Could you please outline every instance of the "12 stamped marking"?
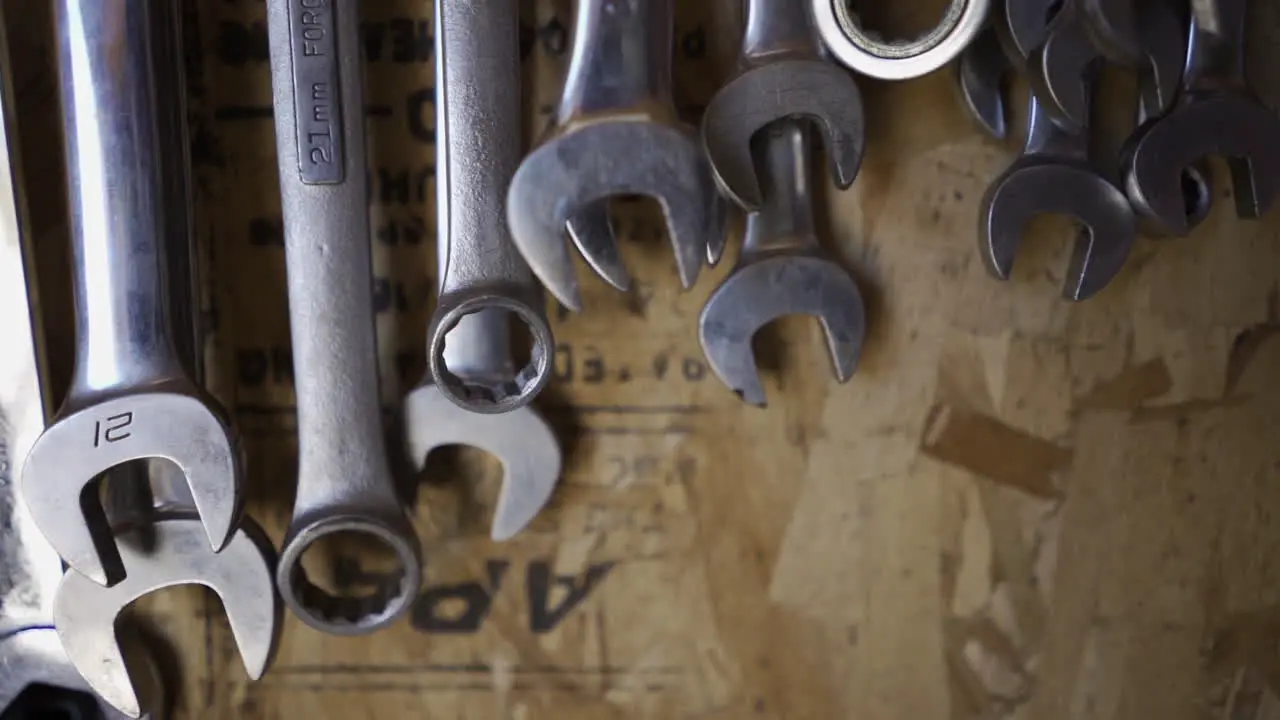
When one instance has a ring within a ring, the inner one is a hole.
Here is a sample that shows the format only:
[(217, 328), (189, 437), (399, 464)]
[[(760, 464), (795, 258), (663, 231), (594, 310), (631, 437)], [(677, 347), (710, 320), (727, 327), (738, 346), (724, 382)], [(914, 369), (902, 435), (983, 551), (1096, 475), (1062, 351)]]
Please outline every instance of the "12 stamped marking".
[(339, 62), (335, 22), (334, 0), (288, 0), (295, 103), (295, 122), (300, 179), (307, 184), (338, 184), (344, 181), (344, 160), (342, 140)]

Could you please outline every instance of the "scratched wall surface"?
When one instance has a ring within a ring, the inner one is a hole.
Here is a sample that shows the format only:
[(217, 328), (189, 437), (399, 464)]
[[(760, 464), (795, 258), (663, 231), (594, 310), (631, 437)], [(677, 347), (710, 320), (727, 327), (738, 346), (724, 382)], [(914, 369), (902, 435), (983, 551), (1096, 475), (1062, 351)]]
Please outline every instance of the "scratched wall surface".
[[(865, 82), (870, 154), (853, 190), (826, 196), (826, 239), (865, 285), (872, 327), (859, 373), (847, 386), (833, 384), (816, 323), (788, 318), (758, 342), (770, 407), (746, 409), (706, 371), (696, 339), (697, 312), (733, 259), (683, 293), (652, 207), (621, 207), (625, 252), (639, 283), (628, 297), (588, 282), (585, 315), (557, 314), (557, 380), (538, 405), (554, 421), (567, 452), (567, 471), (552, 506), (517, 540), (494, 545), (485, 532), (500, 471), (492, 461), (462, 453), (436, 465), (412, 491), (426, 552), (425, 583), (411, 615), (389, 631), (359, 640), (323, 637), (290, 618), (275, 669), (259, 684), (247, 684), (216, 600), (196, 590), (167, 591), (144, 606), (180, 687), (180, 716), (210, 718), (384, 717), (553, 719), (591, 718), (1256, 719), (1279, 718), (1280, 546), (1277, 432), (1280, 428), (1277, 260), (1280, 213), (1255, 224), (1234, 220), (1225, 168), (1216, 166), (1218, 209), (1191, 239), (1142, 242), (1121, 279), (1094, 301), (1076, 307), (1057, 299), (1073, 230), (1064, 222), (1035, 225), (1012, 283), (992, 282), (976, 254), (977, 207), (985, 187), (1016, 149), (981, 138), (962, 115), (946, 73), (902, 85)], [(290, 512), (296, 443), (263, 0), (190, 0), (187, 31), (196, 196), (213, 389), (236, 417), (247, 445), (256, 517), (280, 540)], [(434, 273), (431, 8), (425, 0), (364, 1), (375, 269), (384, 402), (393, 417), (397, 399), (420, 379)], [(31, 28), (10, 33), (22, 55), (23, 135), (40, 243), (55, 249), (63, 237), (47, 66), (47, 6), (10, 0), (10, 21)], [(733, 64), (738, 2), (678, 3), (678, 102), (692, 119)], [(567, 3), (530, 4), (526, 26), (531, 138), (546, 124), (564, 59)], [(887, 28), (918, 28), (940, 2), (862, 3)], [(1108, 79), (1110, 145), (1122, 139), (1131, 79)], [(323, 559), (334, 582), (360, 587), (348, 547)], [(1277, 38), (1276, 10), (1259, 3), (1256, 39)], [(65, 322), (50, 330), (64, 375), (72, 339)], [(49, 298), (50, 316), (66, 318), (66, 298)]]

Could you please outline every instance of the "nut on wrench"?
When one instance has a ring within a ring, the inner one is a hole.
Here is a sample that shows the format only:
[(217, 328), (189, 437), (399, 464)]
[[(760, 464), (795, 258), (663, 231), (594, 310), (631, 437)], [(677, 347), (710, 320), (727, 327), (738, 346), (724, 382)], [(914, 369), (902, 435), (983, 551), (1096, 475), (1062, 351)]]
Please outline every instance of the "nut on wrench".
[(1057, 126), (1034, 94), (1030, 102), (1028, 135), (1021, 155), (990, 185), (983, 200), (979, 234), (981, 254), (990, 274), (1004, 281), (1010, 277), (1026, 223), (1035, 215), (1056, 214), (1070, 216), (1082, 226), (1068, 268), (1062, 296), (1077, 301), (1089, 298), (1109, 284), (1126, 262), (1137, 234), (1136, 220), (1123, 193), (1088, 162), (1088, 135), (1070, 133)]
[(70, 195), (74, 293), (77, 323), (76, 363), (71, 387), (60, 411), (29, 452), (21, 479), (22, 492), (36, 523), (68, 565), (98, 584), (118, 583), (124, 572), (104, 514), (94, 495), (96, 477), (113, 466), (139, 458), (163, 457), (177, 464), (186, 476), (209, 543), (215, 551), (224, 547), (234, 532), (243, 505), (240, 449), (228, 419), (215, 400), (190, 377), (174, 349), (171, 278), (166, 278), (166, 245), (190, 238), (169, 238), (163, 215), (174, 154), (186, 149), (167, 136), (162, 112), (181, 100), (181, 90), (159, 81), (157, 50), (177, 28), (160, 20), (167, 12), (149, 0), (58, 0), (55, 6)]
[(1203, 22), (1200, 10), (1193, 14), (1182, 91), (1173, 109), (1148, 125), (1131, 143), (1124, 168), (1125, 188), (1132, 204), (1144, 221), (1161, 229), (1167, 235), (1185, 235), (1194, 227), (1196, 218), (1188, 210), (1183, 190), (1186, 169), (1202, 158), (1215, 155), (1226, 158), (1231, 172), (1237, 215), (1242, 218), (1259, 218), (1270, 209), (1280, 189), (1280, 118), (1258, 100), (1245, 81), (1243, 61), (1247, 0), (1207, 0), (1206, 11), (1218, 22), (1212, 27)]
[[(1053, 20), (1041, 45), (1030, 56), (1028, 75), (1032, 89), (1056, 122), (1069, 132), (1080, 133), (1087, 126), (1094, 75), (1108, 57), (1093, 38), (1087, 1), (1071, 3)], [(1178, 94), (1184, 63), (1186, 37), (1184, 19), (1170, 0), (1153, 0), (1142, 8), (1137, 53), (1134, 62), (1144, 76), (1142, 104), (1147, 115), (1161, 115), (1170, 108)]]
[[(221, 600), (247, 674), (255, 681), (263, 675), (273, 656), (280, 636), (281, 606), (275, 591), (275, 552), (264, 532), (246, 517), (222, 551), (215, 553), (201, 540), (202, 528), (192, 508), (190, 492), (171, 464), (152, 459), (115, 471), (109, 482), (151, 483), (155, 498), (155, 512), (145, 516), (144, 527), (117, 526), (120, 552), (126, 571), (125, 580), (106, 588), (72, 569), (65, 574), (54, 597), (53, 616), (62, 648), (93, 690), (129, 718), (160, 709), (138, 690), (145, 686), (145, 669), (123, 648), (116, 633), (116, 619), (140, 597), (171, 586), (197, 584), (210, 588)], [(145, 532), (146, 542), (130, 534)]]
[(856, 281), (846, 270), (823, 253), (814, 228), (813, 137), (808, 123), (786, 118), (760, 131), (753, 143), (763, 180), (764, 206), (748, 216), (744, 245), (736, 270), (711, 294), (700, 315), (699, 334), (704, 353), (717, 377), (751, 405), (764, 406), (765, 399), (752, 348), (752, 338), (761, 327), (785, 315), (811, 315), (819, 320), (824, 330), (835, 376), (841, 384), (849, 379), (856, 368), (866, 330), (864, 301)]
[[(554, 346), (541, 288), (511, 240), (505, 212), (506, 190), (522, 157), (521, 88), (518, 25), (519, 9), (514, 0), (491, 0), (482, 7), (460, 0), (436, 0), (437, 212), (440, 295), (428, 333), (428, 357), (431, 374), (440, 392), (465, 410), (500, 414), (527, 404), (545, 387), (550, 377)], [(460, 320), (480, 312), (497, 318), (483, 324), (506, 340), (508, 312), (526, 325), (532, 339), (531, 363), (517, 372), (512, 368), (510, 351), (491, 357), (488, 362), (457, 369), (451, 366), (448, 345), (476, 339), (474, 332), (452, 334)]]
[(711, 165), (722, 190), (738, 205), (747, 209), (758, 209), (763, 201), (750, 141), (764, 127), (782, 118), (802, 118), (813, 121), (823, 137), (834, 185), (843, 190), (851, 186), (861, 166), (865, 139), (865, 124), (861, 94), (851, 74), (825, 60), (805, 6), (794, 0), (746, 0), (746, 25), (740, 54), (738, 75), (716, 93), (705, 112), (701, 132)]
[[(361, 54), (358, 1), (269, 0), (268, 23), (278, 162), (282, 195), (287, 278), (296, 384), (299, 454), (299, 478), (292, 519), (281, 554), (277, 580), (284, 601), (307, 625), (332, 634), (364, 634), (388, 625), (408, 609), (420, 583), (419, 543), (393, 482), (386, 450), (380, 404), (367, 190)], [(401, 566), (367, 597), (334, 596), (311, 582), (302, 567), (301, 556), (317, 539), (339, 533), (361, 533), (393, 549)]]
[[(687, 288), (695, 282), (704, 261), (716, 258), (722, 204), (696, 131), (679, 123), (671, 92), (674, 43), (674, 0), (577, 0), (571, 59), (557, 113), (557, 126), (521, 164), (513, 177), (507, 197), (507, 219), (514, 242), (540, 281), (566, 307), (574, 311), (582, 309), (580, 290), (565, 242), (566, 224), (572, 222), (570, 237), (587, 262), (614, 287), (625, 287), (628, 279), (611, 232), (606, 232), (601, 202), (617, 195), (642, 195), (656, 199), (664, 211), (682, 285)], [(580, 225), (580, 213), (594, 213), (594, 221)]]
[(959, 55), (982, 30), (993, 0), (951, 0), (939, 25), (919, 38), (907, 41), (888, 41), (864, 29), (859, 19), (850, 6), (850, 0), (803, 0), (809, 3), (818, 33), (827, 49), (839, 62), (855, 72), (884, 80), (904, 80), (920, 77), (941, 68)]

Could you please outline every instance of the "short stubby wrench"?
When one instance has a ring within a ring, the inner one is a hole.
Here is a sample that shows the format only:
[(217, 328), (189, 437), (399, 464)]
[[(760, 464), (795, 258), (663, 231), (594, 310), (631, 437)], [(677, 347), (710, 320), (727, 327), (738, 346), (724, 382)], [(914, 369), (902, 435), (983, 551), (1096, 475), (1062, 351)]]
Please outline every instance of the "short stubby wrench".
[(761, 210), (748, 216), (743, 249), (734, 272), (716, 289), (702, 310), (699, 326), (701, 344), (712, 371), (748, 404), (763, 406), (766, 400), (752, 349), (752, 338), (761, 327), (785, 315), (809, 315), (818, 319), (824, 330), (836, 380), (845, 383), (855, 371), (866, 330), (864, 299), (853, 276), (823, 253), (816, 235), (813, 175), (813, 137), (808, 123), (784, 119), (764, 129), (753, 142), (762, 177), (765, 204)]
[(1007, 135), (1007, 111), (1005, 97), (1005, 84), (1014, 69), (999, 40), (999, 36), (994, 26), (988, 26), (956, 60), (956, 82), (964, 108), (973, 120), (990, 136), (997, 139), (1004, 139)]
[[(1081, 133), (1089, 122), (1090, 97), (1096, 73), (1108, 58), (1092, 36), (1090, 18), (1083, 0), (1078, 1), (1067, 6), (1053, 22), (1042, 44), (1031, 54), (1028, 75), (1033, 91), (1056, 122), (1069, 132)], [(1171, 0), (1155, 0), (1145, 5), (1141, 14), (1142, 28), (1134, 64), (1144, 77), (1142, 101), (1148, 115), (1162, 114), (1170, 108), (1178, 94), (1184, 62), (1186, 42), (1185, 21)]]
[[(386, 626), (409, 608), (421, 581), (419, 543), (392, 479), (381, 417), (366, 174), (366, 155), (358, 1), (269, 0), (268, 17), (278, 161), (282, 195), (287, 277), (296, 386), (299, 454), (299, 478), (292, 520), (281, 554), (277, 583), (287, 605), (308, 625), (332, 634), (363, 634)], [(332, 595), (309, 580), (300, 561), (305, 551), (320, 538), (338, 533), (367, 535), (394, 550), (400, 567), (380, 582), (374, 593), (363, 597)]]
[[(506, 190), (522, 156), (521, 87), (518, 26), (519, 10), (514, 0), (492, 0), (481, 5), (459, 0), (436, 0), (437, 214), (440, 294), (428, 334), (428, 361), (435, 386), (449, 399), (472, 412), (503, 413), (526, 404), (547, 386), (555, 347), (541, 288), (511, 240), (505, 213)], [(511, 366), (510, 352), (498, 357), (487, 367), (453, 368), (446, 345), (461, 341), (450, 333), (462, 319), (483, 312), (498, 320), (484, 323), (505, 339), (509, 335), (505, 319), (512, 314), (527, 326), (532, 342), (529, 365), (516, 371)]]
[(1063, 297), (1078, 301), (1093, 296), (1113, 280), (1127, 260), (1137, 235), (1136, 220), (1123, 193), (1088, 161), (1088, 134), (1075, 135), (1057, 126), (1033, 94), (1030, 105), (1028, 135), (1022, 154), (986, 191), (980, 216), (980, 252), (990, 273), (1003, 281), (1010, 277), (1026, 224), (1034, 215), (1059, 214), (1071, 217), (1082, 225), (1067, 272)]
[(718, 182), (735, 204), (750, 210), (758, 209), (763, 201), (751, 146), (752, 138), (763, 128), (782, 118), (804, 118), (815, 123), (824, 140), (834, 185), (843, 190), (851, 186), (861, 166), (865, 137), (865, 124), (861, 94), (853, 78), (846, 71), (825, 60), (804, 4), (793, 0), (746, 0), (746, 24), (739, 61), (739, 75), (719, 90), (706, 109), (701, 129), (703, 141)]
[(64, 576), (54, 598), (53, 615), (57, 632), (67, 655), (94, 691), (130, 718), (157, 709), (142, 692), (145, 671), (124, 649), (116, 633), (116, 620), (124, 610), (142, 596), (171, 586), (196, 584), (206, 586), (221, 599), (247, 675), (256, 680), (262, 676), (274, 655), (281, 629), (281, 605), (275, 590), (275, 552), (264, 532), (247, 517), (221, 552), (214, 553), (201, 539), (201, 527), (192, 507), (190, 492), (177, 469), (163, 460), (139, 460), (131, 473), (116, 470), (108, 482), (150, 482), (155, 496), (155, 514), (148, 514), (142, 527), (116, 526), (120, 552), (127, 570), (124, 581), (107, 588), (70, 569)]
[(809, 3), (822, 42), (836, 59), (851, 70), (872, 77), (888, 80), (903, 80), (921, 77), (947, 65), (961, 53), (982, 30), (993, 0), (951, 0), (942, 21), (931, 31), (916, 39), (908, 41), (888, 41), (864, 29), (849, 4), (850, 0), (803, 0)]
[[(24, 457), (43, 429), (51, 405), (45, 380), (44, 355), (33, 252), (24, 233), (26, 214), (17, 175), (18, 160), (13, 135), (11, 80), (4, 22), (0, 19), (0, 298), (0, 318), (4, 319), (5, 341), (0, 349), (0, 714), (13, 713), (19, 717), (55, 717), (54, 710), (81, 706), (80, 701), (93, 692), (67, 657), (54, 629), (53, 598), (64, 571), (59, 557), (33, 523), (16, 491)], [(151, 697), (163, 707), (164, 689), (155, 659), (140, 646), (136, 651), (145, 668)], [(95, 694), (89, 701), (106, 720), (125, 717)], [(37, 687), (51, 691), (34, 698), (28, 690)]]
[(1170, 113), (1150, 123), (1131, 145), (1124, 168), (1125, 188), (1133, 206), (1146, 222), (1162, 228), (1167, 235), (1186, 235), (1194, 226), (1195, 218), (1188, 215), (1184, 189), (1185, 169), (1202, 158), (1219, 155), (1227, 160), (1231, 171), (1237, 215), (1242, 218), (1257, 218), (1268, 212), (1280, 189), (1280, 117), (1263, 105), (1248, 87), (1244, 78), (1243, 57), (1247, 0), (1209, 0), (1219, 24), (1212, 30), (1201, 21), (1199, 13), (1193, 14), (1181, 96)]
[[(651, 197), (661, 205), (675, 252), (678, 273), (685, 288), (693, 286), (704, 262), (719, 257), (716, 248), (722, 213), (718, 190), (695, 130), (679, 123), (671, 90), (674, 46), (674, 0), (577, 0), (571, 59), (557, 115), (557, 124), (541, 145), (526, 157), (512, 179), (507, 198), (507, 217), (514, 243), (546, 288), (569, 310), (582, 310), (581, 294), (566, 243), (566, 233), (596, 273), (621, 290), (630, 282), (599, 201), (624, 194)], [(594, 214), (591, 223), (577, 218), (583, 212)]]
[(109, 584), (122, 580), (123, 570), (92, 479), (117, 464), (148, 457), (163, 457), (177, 464), (185, 474), (210, 546), (218, 551), (231, 539), (243, 505), (240, 449), (228, 420), (218, 403), (187, 374), (174, 349), (170, 278), (166, 278), (166, 244), (190, 239), (167, 237), (164, 202), (174, 163), (166, 154), (187, 152), (179, 140), (167, 136), (172, 126), (162, 119), (182, 94), (181, 88), (158, 81), (168, 71), (157, 68), (158, 50), (176, 30), (162, 4), (149, 0), (58, 0), (55, 6), (70, 196), (77, 334), (75, 371), (68, 395), (53, 422), (32, 448), (21, 477), (23, 496), (36, 523), (68, 565), (95, 582)]

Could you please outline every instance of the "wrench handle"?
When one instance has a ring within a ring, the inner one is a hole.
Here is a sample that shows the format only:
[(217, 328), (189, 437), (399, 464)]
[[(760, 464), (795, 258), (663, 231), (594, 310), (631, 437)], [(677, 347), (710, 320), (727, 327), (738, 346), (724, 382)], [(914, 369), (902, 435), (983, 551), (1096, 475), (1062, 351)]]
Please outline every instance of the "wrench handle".
[(522, 158), (522, 109), (518, 27), (519, 9), (517, 0), (436, 0), (437, 48), (437, 245), (442, 299), (482, 284), (521, 285), (529, 293), (536, 287), (530, 269), (511, 239), (505, 211), (507, 189)]
[(820, 45), (805, 3), (794, 0), (744, 0), (746, 7), (746, 22), (741, 53), (741, 64), (747, 68), (775, 61), (783, 57), (811, 57), (820, 55)]
[(330, 505), (340, 496), (391, 503), (392, 489), (382, 433), (367, 196), (365, 133), (357, 0), (341, 0), (320, 4), (303, 0), (271, 0), (268, 9), (274, 107), (284, 229), (287, 279), (296, 385), (300, 481), (295, 518), (307, 511), (309, 502)]
[(174, 230), (166, 206), (173, 184), (185, 186), (184, 168), (167, 155), (183, 141), (170, 135), (178, 123), (166, 121), (162, 107), (176, 113), (181, 87), (172, 87), (156, 70), (161, 34), (174, 32), (169, 15), (152, 0), (57, 0), (56, 21), (59, 49), (59, 73), (69, 185), (74, 296), (77, 322), (77, 354), (70, 395), (81, 399), (117, 388), (151, 383), (183, 374), (174, 343), (165, 253), (166, 235)]
[(1247, 0), (1196, 0), (1193, 5), (1190, 27), (1190, 38), (1183, 84), (1190, 90), (1212, 90), (1220, 88), (1242, 88), (1246, 86), (1244, 67), (1244, 50), (1246, 31)]
[(744, 259), (771, 252), (816, 250), (819, 246), (814, 222), (813, 151), (812, 128), (807, 120), (784, 119), (765, 128), (752, 139), (753, 155), (760, 171), (763, 199), (761, 208), (747, 216), (742, 254)]
[(676, 117), (672, 94), (672, 79), (674, 40), (674, 0), (576, 0), (572, 53), (558, 113), (559, 124), (563, 126), (595, 113), (625, 111), (660, 114), (670, 118)]

